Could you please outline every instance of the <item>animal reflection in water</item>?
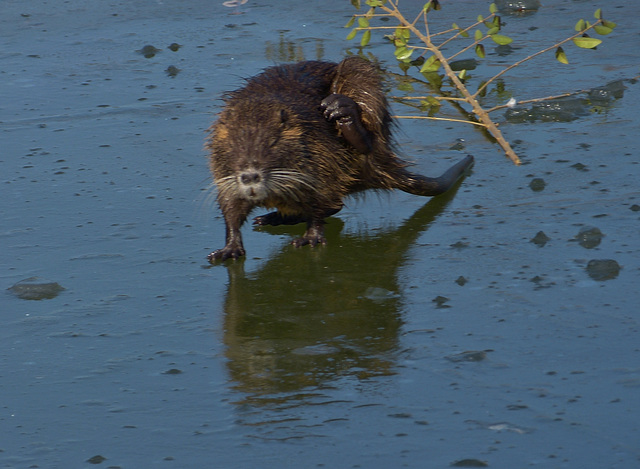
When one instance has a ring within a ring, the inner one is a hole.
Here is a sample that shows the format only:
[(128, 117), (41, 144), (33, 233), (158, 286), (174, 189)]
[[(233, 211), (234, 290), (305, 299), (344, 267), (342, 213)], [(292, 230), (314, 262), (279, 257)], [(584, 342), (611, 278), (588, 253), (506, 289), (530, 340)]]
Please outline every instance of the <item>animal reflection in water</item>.
[(340, 235), (339, 219), (330, 219), (326, 232), (332, 241), (324, 249), (312, 252), (286, 248), (253, 274), (245, 275), (241, 263), (228, 264), (229, 283), (225, 306), (224, 338), (229, 371), (236, 390), (249, 393), (249, 400), (261, 400), (279, 392), (292, 392), (330, 382), (341, 376), (352, 375), (363, 378), (394, 373), (395, 355), (399, 346), (399, 333), (402, 323), (402, 298), (397, 281), (397, 271), (416, 239), (444, 209), (453, 196), (455, 190), (431, 200), (398, 228), (376, 233), (374, 238), (361, 235)]

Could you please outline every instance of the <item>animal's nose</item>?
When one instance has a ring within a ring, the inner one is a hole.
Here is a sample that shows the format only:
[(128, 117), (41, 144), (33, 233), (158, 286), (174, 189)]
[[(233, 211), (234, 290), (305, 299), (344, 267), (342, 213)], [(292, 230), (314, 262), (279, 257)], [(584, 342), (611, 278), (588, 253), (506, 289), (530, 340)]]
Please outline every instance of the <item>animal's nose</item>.
[(259, 172), (255, 171), (247, 171), (243, 173), (242, 173), (240, 177), (242, 183), (247, 185), (252, 184), (256, 184), (260, 182), (261, 178), (261, 176)]

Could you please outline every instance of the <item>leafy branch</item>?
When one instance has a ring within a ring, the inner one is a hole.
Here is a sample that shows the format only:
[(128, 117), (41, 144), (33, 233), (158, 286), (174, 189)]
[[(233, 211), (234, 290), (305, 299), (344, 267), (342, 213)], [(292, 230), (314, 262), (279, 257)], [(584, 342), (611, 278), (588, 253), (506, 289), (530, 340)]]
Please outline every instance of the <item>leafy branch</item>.
[[(517, 103), (512, 99), (506, 104), (485, 110), (478, 100), (486, 91), (488, 86), (507, 72), (540, 55), (555, 49), (555, 58), (564, 65), (569, 62), (562, 46), (571, 41), (580, 48), (593, 49), (601, 43), (601, 39), (590, 37), (587, 32), (594, 30), (598, 35), (606, 35), (612, 32), (617, 24), (603, 19), (601, 9), (597, 10), (594, 15), (596, 21), (592, 24), (582, 19), (578, 21), (574, 28), (576, 32), (565, 39), (514, 63), (482, 83), (474, 93), (470, 92), (466, 84), (468, 76), (465, 68), (456, 73), (451, 66), (452, 59), (473, 48), (479, 58), (485, 58), (484, 42), (489, 39), (499, 45), (509, 45), (513, 40), (501, 33), (502, 24), (496, 5), (491, 3), (488, 16), (479, 15), (476, 22), (462, 29), (454, 22), (450, 28), (436, 33), (430, 31), (428, 17), (430, 12), (440, 10), (439, 0), (428, 1), (413, 20), (409, 20), (399, 9), (400, 0), (366, 0), (369, 9), (365, 14), (355, 14), (345, 27), (353, 28), (347, 37), (348, 40), (354, 39), (362, 30), (360, 44), (364, 47), (370, 42), (372, 31), (393, 31), (388, 37), (395, 47), (394, 55), (399, 62), (401, 69), (406, 72), (411, 66), (418, 66), (421, 73), (433, 82), (442, 82), (432, 76), (442, 69), (453, 86), (458, 90), (459, 96), (434, 96), (426, 97), (426, 103), (432, 106), (440, 107), (440, 101), (454, 101), (457, 105), (467, 102), (476, 118), (465, 121), (427, 116), (416, 118), (424, 118), (472, 123), (486, 129), (500, 145), (507, 156), (516, 164), (520, 164), (520, 160), (494, 121), (489, 116), (490, 112), (507, 107), (512, 107)], [(454, 40), (462, 38), (470, 38), (473, 30), (473, 41), (451, 56), (446, 57), (443, 51), (443, 47)], [(396, 26), (371, 26), (372, 19), (393, 18), (398, 22)], [(360, 0), (352, 0), (352, 4), (360, 10), (361, 4)], [(557, 98), (557, 96), (526, 101), (531, 102)]]

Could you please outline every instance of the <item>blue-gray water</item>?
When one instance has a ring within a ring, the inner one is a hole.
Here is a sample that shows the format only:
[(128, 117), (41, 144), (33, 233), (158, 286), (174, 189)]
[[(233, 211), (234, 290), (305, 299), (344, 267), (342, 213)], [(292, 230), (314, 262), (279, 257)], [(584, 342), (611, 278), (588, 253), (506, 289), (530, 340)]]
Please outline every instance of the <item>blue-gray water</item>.
[[(547, 1), (535, 15), (502, 17), (515, 49), (504, 57), (489, 47), (488, 60), (470, 74), (482, 77), (567, 35), (579, 17), (589, 18), (598, 6), (618, 27), (595, 52), (565, 47), (571, 64), (562, 67), (550, 54), (505, 76), (505, 92), (487, 97), (503, 103), (507, 92), (519, 100), (602, 86), (623, 79), (624, 95), (601, 103), (580, 104), (574, 120), (518, 123), (495, 117), (525, 164), (515, 168), (481, 133), (464, 124), (401, 120), (397, 137), (419, 171), (434, 175), (468, 152), (476, 156), (475, 170), (453, 193), (430, 201), (400, 192), (353, 201), (327, 224), (328, 246), (311, 249), (288, 246), (302, 227), (257, 230), (245, 226), (246, 262), (210, 267), (204, 257), (224, 243), (224, 221), (205, 191), (210, 181), (202, 139), (221, 104), (220, 95), (270, 64), (305, 59), (339, 60), (348, 51), (358, 53), (342, 27), (354, 12), (349, 2), (249, 2), (236, 9), (223, 6), (221, 1), (3, 1), (0, 22), (0, 142), (0, 260), (0, 468), (122, 467), (225, 468), (432, 468), (484, 462), (490, 467), (628, 468), (640, 465), (640, 362), (638, 320), (640, 269), (640, 162), (637, 119), (640, 58), (637, 2)], [(391, 48), (378, 35), (367, 49), (389, 69), (390, 96), (426, 92), (418, 82), (400, 79)], [(442, 24), (466, 24), (488, 8), (480, 1), (443, 2)], [(30, 282), (59, 284), (49, 299), (21, 299)], [(599, 274), (594, 260), (614, 260), (621, 268)], [(417, 11), (425, 1), (402, 1), (405, 10)], [(140, 51), (148, 44), (162, 50), (147, 59)], [(394, 112), (405, 115), (411, 111), (396, 102)]]

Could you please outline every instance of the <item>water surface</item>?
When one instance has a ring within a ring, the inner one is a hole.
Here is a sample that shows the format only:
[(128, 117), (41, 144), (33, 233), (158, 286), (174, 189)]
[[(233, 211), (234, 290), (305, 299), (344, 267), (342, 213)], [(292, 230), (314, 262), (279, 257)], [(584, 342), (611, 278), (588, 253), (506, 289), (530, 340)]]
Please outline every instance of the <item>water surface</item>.
[[(590, 17), (599, 5), (618, 27), (595, 52), (566, 47), (571, 64), (563, 67), (550, 56), (516, 70), (486, 100), (501, 103), (508, 95), (523, 99), (598, 87), (622, 79), (623, 95), (603, 103), (583, 103), (574, 119), (503, 123), (501, 128), (525, 163), (515, 168), (483, 134), (465, 125), (402, 120), (398, 134), (403, 150), (422, 173), (438, 174), (467, 152), (476, 155), (476, 167), (454, 192), (430, 201), (399, 192), (352, 201), (327, 224), (327, 247), (295, 249), (288, 244), (303, 228), (244, 229), (248, 259), (231, 265), (208, 266), (205, 254), (224, 245), (224, 222), (206, 190), (209, 178), (202, 138), (221, 106), (220, 95), (270, 64), (306, 59), (340, 60), (346, 53), (359, 53), (342, 27), (353, 12), (349, 2), (253, 2), (233, 8), (210, 2), (4, 1), (0, 32), (5, 47), (1, 53), (2, 95), (0, 106), (2, 221), (0, 396), (1, 467), (247, 467), (445, 467), (483, 462), (490, 467), (634, 467), (640, 458), (638, 418), (640, 376), (637, 285), (640, 280), (640, 162), (637, 133), (638, 73), (637, 27), (632, 21), (640, 9), (632, 0), (603, 5), (591, 0), (547, 2), (535, 14), (504, 17), (506, 32), (516, 40), (509, 55), (494, 49), (472, 74), (483, 76), (564, 36), (579, 17)], [(385, 41), (378, 36), (364, 52), (377, 56), (388, 71), (390, 96), (427, 91), (425, 84), (403, 78)], [(53, 286), (54, 294), (35, 300), (18, 297), (10, 287), (30, 279)], [(451, 14), (442, 23), (473, 21), (479, 12), (477, 2), (466, 1)], [(619, 267), (594, 278), (594, 260), (615, 261)], [(420, 8), (424, 2), (405, 1), (406, 8)], [(396, 102), (397, 114), (412, 112)]]

